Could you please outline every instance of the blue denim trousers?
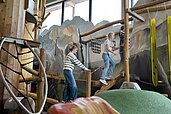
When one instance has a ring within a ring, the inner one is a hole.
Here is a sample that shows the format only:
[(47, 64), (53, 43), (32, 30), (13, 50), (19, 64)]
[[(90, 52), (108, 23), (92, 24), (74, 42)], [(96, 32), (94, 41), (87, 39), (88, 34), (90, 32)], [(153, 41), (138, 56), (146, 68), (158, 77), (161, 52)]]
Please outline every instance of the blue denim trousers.
[(105, 77), (108, 76), (113, 76), (113, 71), (115, 67), (115, 63), (113, 59), (110, 57), (109, 53), (104, 53), (103, 52), (102, 57), (104, 61), (105, 65), (104, 69), (102, 73), (101, 79), (104, 79), (105, 81)]
[(73, 100), (77, 98), (77, 87), (75, 79), (72, 71), (65, 69), (64, 69), (63, 73), (64, 71), (64, 75), (66, 83), (63, 96), (63, 100), (64, 102), (68, 102), (69, 100)]

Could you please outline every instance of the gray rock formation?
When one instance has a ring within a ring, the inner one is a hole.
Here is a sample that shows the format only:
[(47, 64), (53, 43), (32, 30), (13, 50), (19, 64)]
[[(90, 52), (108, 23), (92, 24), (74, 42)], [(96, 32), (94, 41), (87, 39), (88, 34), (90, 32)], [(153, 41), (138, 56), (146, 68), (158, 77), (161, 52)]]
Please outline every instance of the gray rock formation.
[[(157, 66), (158, 72), (158, 76), (159, 80), (162, 80), (164, 84), (168, 83), (169, 71), (168, 51), (167, 46), (167, 35), (169, 31), (167, 29), (167, 15), (171, 15), (171, 10), (169, 9), (165, 9), (167, 10), (153, 12), (149, 12), (140, 14), (145, 20), (145, 22), (141, 22), (136, 20), (134, 20), (133, 30), (130, 36), (130, 71), (132, 78), (134, 78), (142, 82), (144, 81), (144, 83), (141, 83), (144, 90), (145, 89), (156, 90), (160, 92), (164, 90), (164, 88), (171, 88), (166, 86), (165, 87), (158, 89), (155, 88), (152, 83), (152, 76), (151, 63), (151, 59), (150, 50), (151, 52), (150, 45), (150, 19), (155, 18), (156, 20), (156, 41), (157, 53), (157, 57), (159, 60), (167, 76), (165, 78), (161, 70)], [(151, 2), (156, 1), (154, 0), (139, 0), (135, 6), (137, 6)], [(168, 1), (168, 2), (157, 5), (158, 6), (165, 6), (171, 3), (171, 1)], [(166, 90), (165, 91), (167, 94)]]

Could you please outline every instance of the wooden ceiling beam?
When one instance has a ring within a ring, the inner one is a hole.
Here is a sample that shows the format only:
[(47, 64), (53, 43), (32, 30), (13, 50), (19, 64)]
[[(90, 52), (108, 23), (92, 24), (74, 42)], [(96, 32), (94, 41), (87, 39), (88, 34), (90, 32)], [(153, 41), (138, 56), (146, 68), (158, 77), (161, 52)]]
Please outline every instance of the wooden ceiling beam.
[(135, 12), (139, 14), (144, 13), (150, 12), (161, 11), (171, 9), (171, 4), (164, 6), (157, 6), (149, 8), (137, 10)]
[(169, 0), (160, 0), (156, 1), (145, 4), (135, 7), (130, 8), (131, 11), (138, 10), (149, 7), (160, 4), (166, 2), (171, 1)]

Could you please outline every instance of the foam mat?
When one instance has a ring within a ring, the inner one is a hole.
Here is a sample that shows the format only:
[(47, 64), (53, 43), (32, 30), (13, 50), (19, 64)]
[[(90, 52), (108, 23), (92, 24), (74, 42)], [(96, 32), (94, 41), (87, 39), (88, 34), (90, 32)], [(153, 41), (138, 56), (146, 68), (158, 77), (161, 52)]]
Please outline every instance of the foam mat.
[(164, 96), (158, 93), (150, 91), (142, 90), (124, 89), (118, 89), (116, 90), (111, 90), (100, 93), (96, 95), (104, 99), (114, 108), (119, 112), (122, 114), (171, 114), (171, 100)]

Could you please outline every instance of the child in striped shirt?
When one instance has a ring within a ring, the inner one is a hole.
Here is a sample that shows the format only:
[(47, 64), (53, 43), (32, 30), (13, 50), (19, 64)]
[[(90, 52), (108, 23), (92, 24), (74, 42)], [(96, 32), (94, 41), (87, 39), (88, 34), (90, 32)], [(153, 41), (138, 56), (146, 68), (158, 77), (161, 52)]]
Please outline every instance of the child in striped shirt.
[(71, 100), (73, 100), (77, 98), (77, 87), (75, 79), (73, 74), (74, 66), (76, 65), (85, 70), (90, 70), (84, 66), (77, 58), (75, 55), (77, 52), (78, 48), (76, 43), (74, 43), (70, 46), (69, 50), (70, 52), (66, 55), (64, 65), (63, 71), (66, 82), (65, 89), (64, 88), (63, 102), (67, 102)]

